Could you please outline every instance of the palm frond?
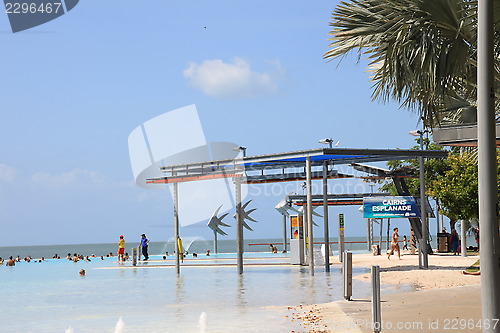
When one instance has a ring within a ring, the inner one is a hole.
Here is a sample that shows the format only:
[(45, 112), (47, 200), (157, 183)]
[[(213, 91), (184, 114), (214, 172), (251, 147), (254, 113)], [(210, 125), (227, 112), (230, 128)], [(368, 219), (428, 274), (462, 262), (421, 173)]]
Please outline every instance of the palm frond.
[[(477, 0), (353, 0), (341, 2), (332, 14), (330, 48), (324, 55), (326, 60), (341, 59), (347, 54), (353, 52), (357, 53), (359, 58), (364, 57), (369, 60), (369, 69), (373, 85), (372, 99), (386, 101), (394, 99), (403, 107), (421, 112), (427, 126), (436, 125), (443, 118), (439, 116), (439, 111), (454, 109), (453, 105), (447, 103), (452, 99), (468, 101), (468, 108), (473, 106), (476, 94), (477, 52)], [(495, 4), (495, 50), (500, 52), (500, 5)], [(500, 83), (500, 53), (496, 52), (495, 74), (497, 83)], [(496, 92), (500, 96), (500, 84)]]

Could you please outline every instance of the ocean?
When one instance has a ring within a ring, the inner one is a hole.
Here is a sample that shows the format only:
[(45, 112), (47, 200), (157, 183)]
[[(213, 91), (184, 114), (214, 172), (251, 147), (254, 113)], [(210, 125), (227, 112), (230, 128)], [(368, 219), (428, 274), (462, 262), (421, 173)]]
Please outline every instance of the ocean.
[[(273, 254), (269, 252), (269, 243), (276, 244), (281, 253), (280, 239), (245, 240), (244, 274), (238, 274), (235, 265), (235, 241), (223, 240), (219, 242), (219, 255), (204, 256), (206, 249), (213, 249), (213, 242), (199, 239), (184, 239), (184, 246), (190, 254), (181, 266), (181, 274), (177, 276), (173, 264), (173, 242), (150, 243), (150, 262), (141, 262), (134, 268), (130, 261), (123, 264), (116, 262), (116, 257), (105, 257), (106, 253), (116, 253), (116, 244), (92, 244), (14, 247), (0, 248), (0, 256), (26, 256), (52, 258), (56, 253), (63, 258), (68, 253), (99, 256), (88, 261), (73, 262), (65, 259), (48, 259), (44, 261), (18, 262), (15, 267), (0, 266), (0, 280), (2, 284), (2, 309), (0, 319), (2, 332), (52, 332), (69, 333), (92, 332), (191, 332), (195, 333), (240, 332), (307, 332), (306, 328), (291, 320), (293, 310), (287, 308), (303, 304), (318, 304), (342, 299), (342, 276), (339, 264), (333, 264), (330, 273), (326, 273), (321, 265), (315, 266), (315, 276), (310, 276), (308, 268), (289, 264), (289, 254)], [(369, 283), (353, 280), (353, 296), (357, 298), (369, 298), (370, 290)], [(355, 252), (367, 252), (366, 244), (359, 243), (363, 238), (351, 238), (345, 247)], [(411, 286), (383, 286), (383, 292), (398, 292), (412, 290)], [(366, 269), (354, 268), (353, 275), (365, 273)], [(130, 251), (137, 243), (129, 243), (126, 249)], [(83, 277), (78, 274), (81, 268), (87, 272)], [(170, 254), (165, 261), (163, 256), (167, 250)], [(197, 258), (192, 257), (193, 252), (201, 253)]]
[[(77, 253), (85, 256), (94, 254), (97, 256), (105, 256), (110, 253), (116, 254), (117, 248), (117, 243), (106, 243), (104, 244), (78, 244), (56, 245), (26, 246), (4, 247), (0, 247), (0, 257), (7, 258), (10, 256), (24, 258), (30, 256), (33, 258), (51, 258), (56, 254), (61, 257), (65, 257), (68, 253), (72, 254)], [(269, 244), (276, 244), (280, 253), (283, 248), (283, 239), (244, 239), (244, 252), (269, 252)], [(183, 238), (183, 247), (190, 253), (199, 253), (204, 254), (208, 249), (214, 252), (214, 244), (213, 240), (205, 240), (198, 237)], [(171, 255), (174, 251), (174, 242), (172, 240), (164, 242), (151, 242), (149, 245), (149, 253), (153, 255), (163, 255), (168, 251)], [(345, 249), (354, 251), (363, 250), (367, 248), (365, 237), (345, 237), (346, 244)], [(218, 253), (236, 253), (236, 240), (218, 240)], [(137, 247), (140, 243), (138, 242), (127, 242), (126, 249), (130, 253), (132, 247)], [(337, 244), (331, 244), (332, 251), (336, 251)], [(324, 240), (321, 238), (315, 238), (315, 243), (319, 243)], [(336, 242), (337, 238), (331, 237), (330, 242)]]

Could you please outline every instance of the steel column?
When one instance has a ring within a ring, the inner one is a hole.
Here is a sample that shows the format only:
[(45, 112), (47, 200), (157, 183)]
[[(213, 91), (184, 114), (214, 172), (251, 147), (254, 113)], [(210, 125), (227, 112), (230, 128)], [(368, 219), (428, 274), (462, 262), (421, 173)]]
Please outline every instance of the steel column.
[(178, 191), (178, 183), (174, 183), (173, 186), (174, 208), (174, 238), (175, 258), (175, 266), (176, 272), (179, 276), (180, 272), (180, 257), (178, 245), (179, 233), (179, 217), (178, 210), (179, 206)]
[(238, 273), (241, 274), (243, 273), (243, 227), (241, 209), (241, 177), (234, 177), (235, 187), (236, 211), (236, 218), (237, 224), (236, 222), (237, 234), (237, 261)]
[(329, 208), (328, 203), (328, 181), (327, 177), (328, 169), (328, 163), (326, 160), (323, 165), (323, 204), (324, 232), (324, 236), (325, 256), (324, 260), (325, 264), (325, 271), (330, 273), (330, 257), (329, 259), (330, 253), (329, 232), (328, 209)]
[(313, 233), (312, 208), (313, 210), (312, 203), (312, 190), (311, 167), (311, 160), (310, 156), (306, 156), (306, 177), (307, 199), (307, 218), (308, 236), (307, 241), (308, 239), (308, 257), (309, 271), (311, 276), (314, 276), (314, 263), (313, 240)]
[(352, 294), (352, 253), (344, 250), (343, 255), (342, 269), (343, 277), (343, 283), (344, 299), (347, 300), (351, 300)]
[[(420, 194), (421, 222), (422, 220), (422, 237), (419, 241), (419, 268), (428, 269), (428, 250), (427, 246), (428, 238), (428, 222), (426, 208), (425, 182), (424, 177), (424, 160), (423, 156), (419, 156), (419, 162)], [(420, 131), (420, 150), (423, 151), (423, 131)]]
[(283, 252), (286, 253), (287, 251), (287, 226), (286, 221), (287, 223), (287, 218), (286, 214), (283, 214)]
[(496, 149), (495, 116), (495, 109), (494, 104), (495, 96), (493, 31), (494, 27), (493, 20), (493, 0), (478, 0), (478, 85), (477, 98), (478, 108), (477, 112), (478, 124), (478, 168), (479, 198), (480, 242), (481, 284), (483, 332), (500, 332), (500, 325), (486, 327), (486, 323), (492, 324), (492, 320), (500, 319), (500, 259), (499, 222), (497, 214), (498, 204)]
[(381, 300), (380, 295), (381, 297), (380, 290), (380, 267), (375, 265), (371, 266), (371, 272), (372, 294), (372, 318), (373, 332), (381, 332)]
[(214, 236), (214, 253), (217, 254), (218, 252), (218, 243), (217, 234), (216, 230), (213, 230)]
[(461, 235), (460, 239), (461, 243), (461, 255), (462, 257), (466, 257), (467, 256), (466, 239), (465, 220), (461, 220)]

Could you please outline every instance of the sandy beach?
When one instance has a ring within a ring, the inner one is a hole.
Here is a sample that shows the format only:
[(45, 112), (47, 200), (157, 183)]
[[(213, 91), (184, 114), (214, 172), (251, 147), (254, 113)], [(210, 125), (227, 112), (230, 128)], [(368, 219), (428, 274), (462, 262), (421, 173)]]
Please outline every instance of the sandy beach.
[[(405, 286), (412, 285), (416, 291), (397, 294), (381, 294), (382, 304), (382, 331), (407, 332), (481, 332), (479, 325), (481, 317), (480, 286), (480, 276), (464, 275), (463, 270), (477, 261), (480, 256), (472, 256), (464, 257), (445, 254), (435, 254), (429, 256), (429, 270), (418, 269), (418, 255), (411, 255), (405, 252), (398, 261), (397, 256), (392, 256), (390, 261), (385, 255), (377, 256), (370, 254), (359, 254), (353, 255), (353, 266), (369, 268), (373, 264), (381, 267), (380, 283)], [(373, 332), (371, 321), (371, 299), (356, 297), (356, 290), (353, 288), (353, 296), (351, 301), (343, 300), (330, 303), (295, 308), (296, 318), (304, 321), (304, 328), (309, 332)], [(353, 278), (370, 282), (370, 273), (354, 276)]]

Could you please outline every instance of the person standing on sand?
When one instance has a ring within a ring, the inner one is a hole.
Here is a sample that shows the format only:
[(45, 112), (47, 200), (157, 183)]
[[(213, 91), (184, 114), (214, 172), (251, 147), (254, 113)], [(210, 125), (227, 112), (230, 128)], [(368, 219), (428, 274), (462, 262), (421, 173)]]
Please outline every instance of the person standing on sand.
[(124, 236), (122, 235), (120, 235), (118, 245), (118, 250), (117, 254), (118, 258), (118, 262), (123, 261), (124, 261), (124, 257), (125, 243)]
[(453, 255), (458, 255), (459, 239), (458, 233), (457, 233), (456, 229), (452, 229), (451, 236), (451, 246), (453, 253)]
[(398, 253), (398, 258), (401, 259), (400, 256), (400, 248), (398, 242), (399, 235), (398, 234), (398, 227), (394, 228), (394, 231), (391, 238), (391, 247), (389, 252), (388, 253), (388, 258), (390, 261), (390, 257), (396, 250)]
[(148, 248), (149, 240), (147, 239), (145, 234), (142, 234), (140, 243), (142, 251), (142, 255), (144, 256), (144, 260), (148, 260), (149, 258), (148, 252)]
[(403, 240), (403, 246), (402, 250), (408, 250), (408, 246), (407, 239), (406, 235), (404, 235)]

